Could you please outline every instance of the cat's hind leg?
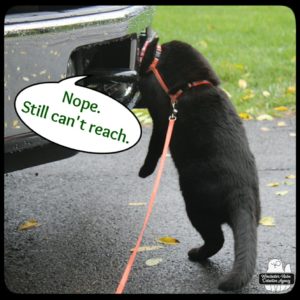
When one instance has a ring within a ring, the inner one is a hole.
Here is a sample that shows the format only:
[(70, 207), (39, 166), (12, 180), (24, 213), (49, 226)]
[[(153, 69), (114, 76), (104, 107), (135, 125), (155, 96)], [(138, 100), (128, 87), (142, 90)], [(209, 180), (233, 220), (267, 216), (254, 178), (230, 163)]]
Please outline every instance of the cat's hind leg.
[(211, 219), (206, 216), (201, 215), (197, 217), (193, 216), (191, 218), (189, 213), (190, 219), (193, 225), (200, 234), (204, 241), (204, 245), (198, 248), (191, 249), (188, 253), (189, 259), (192, 261), (202, 261), (212, 256), (218, 252), (222, 248), (224, 241), (224, 237), (223, 232), (221, 228), (221, 224), (215, 220)]

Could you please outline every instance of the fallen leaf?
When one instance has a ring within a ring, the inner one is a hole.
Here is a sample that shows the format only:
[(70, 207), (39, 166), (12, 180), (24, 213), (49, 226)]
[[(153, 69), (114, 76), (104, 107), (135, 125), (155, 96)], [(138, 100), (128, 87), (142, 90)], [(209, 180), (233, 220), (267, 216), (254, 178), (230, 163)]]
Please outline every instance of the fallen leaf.
[(13, 128), (18, 128), (16, 129), (20, 128), (19, 121), (18, 120), (14, 120), (13, 123)]
[(295, 94), (296, 90), (296, 87), (295, 86), (291, 86), (287, 88), (286, 93), (289, 94)]
[(273, 117), (267, 114), (261, 114), (263, 115), (258, 115), (260, 116), (256, 117), (256, 120), (260, 121), (269, 120), (273, 120)]
[(266, 91), (263, 91), (262, 93), (264, 97), (269, 97), (271, 95), (270, 92)]
[(176, 239), (168, 236), (163, 237), (159, 238), (158, 242), (165, 244), (172, 245), (174, 245), (180, 243), (179, 240)]
[(238, 81), (239, 88), (240, 87), (242, 89), (246, 89), (247, 87), (247, 82), (245, 80), (241, 79)]
[(146, 202), (131, 202), (127, 204), (130, 206), (142, 206), (146, 205)]
[(274, 218), (269, 216), (264, 216), (266, 217), (262, 217), (259, 222), (259, 224), (266, 226), (275, 226), (275, 222)]
[(264, 132), (269, 131), (270, 131), (270, 128), (266, 127), (261, 127), (261, 129), (260, 127), (261, 131), (266, 131)]
[(252, 99), (255, 95), (256, 94), (252, 91), (254, 90), (246, 89), (245, 91), (245, 95), (242, 97), (242, 101), (243, 99), (244, 101)]
[(280, 196), (284, 196), (289, 193), (288, 192), (288, 191), (279, 191), (274, 193), (277, 195)]
[(284, 127), (288, 125), (283, 121), (281, 121), (277, 123), (278, 128), (279, 127)]
[(288, 134), (290, 135), (288, 136), (295, 137), (296, 137), (296, 133), (292, 132)]
[(244, 120), (250, 120), (254, 118), (249, 114), (244, 112), (240, 112), (242, 113), (239, 113), (240, 118)]
[(150, 117), (148, 118), (142, 122), (144, 125), (152, 124), (152, 120)]
[(286, 111), (289, 109), (285, 106), (277, 106), (279, 107), (274, 107), (274, 110), (279, 111)]
[(254, 98), (255, 94), (248, 94), (244, 96), (243, 95), (242, 100), (246, 101), (251, 99)]
[(246, 69), (247, 68), (243, 65), (244, 64), (236, 63), (232, 65), (238, 70), (241, 71), (245, 71)]
[(157, 265), (162, 262), (163, 259), (161, 258), (152, 258), (150, 259), (149, 259), (144, 263), (148, 266), (153, 266)]
[(149, 114), (149, 111), (146, 109), (134, 109), (132, 110), (133, 112), (136, 116), (141, 124), (151, 124), (152, 122), (152, 120)]
[(203, 48), (207, 48), (208, 46), (207, 42), (204, 40), (203, 40), (199, 42), (199, 45)]
[(286, 185), (291, 186), (295, 184), (292, 182), (286, 181), (283, 182), (285, 186)]
[[(159, 245), (155, 245), (153, 246), (143, 246), (139, 247), (139, 248), (137, 252), (151, 251), (161, 249), (165, 247)], [(133, 252), (134, 250), (134, 248), (133, 248), (129, 251)]]
[(285, 177), (285, 178), (290, 179), (295, 179), (296, 177), (296, 175), (291, 174), (286, 176)]
[(139, 122), (142, 122), (148, 119), (149, 117), (149, 115), (145, 114), (143, 115), (141, 115), (137, 118), (141, 121)]
[(144, 113), (138, 110), (131, 110), (134, 112), (135, 116), (139, 118), (139, 116), (140, 118), (143, 114)]
[(271, 182), (266, 185), (269, 187), (276, 187), (280, 185), (280, 183), (278, 182)]
[(35, 219), (30, 219), (26, 221), (21, 225), (19, 226), (19, 230), (26, 230), (38, 227), (39, 226), (41, 225), (39, 224), (38, 223)]

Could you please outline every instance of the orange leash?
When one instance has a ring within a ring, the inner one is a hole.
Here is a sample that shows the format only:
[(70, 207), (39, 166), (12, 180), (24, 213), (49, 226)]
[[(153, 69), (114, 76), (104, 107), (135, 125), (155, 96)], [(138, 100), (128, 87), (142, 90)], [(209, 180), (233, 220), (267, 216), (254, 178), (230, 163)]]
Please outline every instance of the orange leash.
[[(135, 260), (136, 255), (140, 246), (142, 239), (152, 211), (155, 199), (158, 189), (163, 170), (166, 158), (167, 153), (169, 146), (173, 130), (176, 119), (173, 113), (169, 119), (169, 123), (167, 132), (164, 146), (163, 151), (160, 162), (158, 171), (153, 188), (153, 189), (148, 206), (148, 208), (142, 229), (140, 233), (136, 244), (132, 254), (131, 255), (116, 291), (115, 294), (122, 294), (125, 288), (131, 270)], [(174, 109), (173, 112), (174, 114)]]

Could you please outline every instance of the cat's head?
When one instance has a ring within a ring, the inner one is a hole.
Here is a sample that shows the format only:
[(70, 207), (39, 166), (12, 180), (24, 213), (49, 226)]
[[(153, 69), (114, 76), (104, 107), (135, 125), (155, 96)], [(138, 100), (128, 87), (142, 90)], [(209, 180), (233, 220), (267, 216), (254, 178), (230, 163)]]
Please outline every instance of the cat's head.
[[(148, 107), (157, 104), (157, 106), (165, 105), (170, 107), (170, 102), (178, 98), (173, 98), (180, 90), (185, 89), (188, 84), (197, 81), (209, 81), (212, 85), (217, 86), (220, 84), (220, 80), (209, 63), (201, 53), (190, 45), (180, 41), (173, 41), (165, 43), (158, 47), (158, 37), (146, 42), (141, 52), (140, 60), (139, 81), (139, 87), (142, 97), (141, 99), (146, 103)], [(182, 100), (186, 92), (183, 92)]]

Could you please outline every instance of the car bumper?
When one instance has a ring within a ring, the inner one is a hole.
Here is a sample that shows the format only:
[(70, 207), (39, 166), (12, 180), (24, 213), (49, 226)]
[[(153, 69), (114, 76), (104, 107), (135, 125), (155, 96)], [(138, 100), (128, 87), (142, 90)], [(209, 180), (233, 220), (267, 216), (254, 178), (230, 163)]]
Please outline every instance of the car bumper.
[(63, 12), (36, 14), (7, 15), (5, 19), (4, 42), (4, 67), (5, 129), (5, 138), (16, 137), (29, 132), (28, 128), (23, 124), (17, 116), (14, 107), (14, 101), (18, 92), (30, 85), (42, 82), (58, 81), (67, 77), (67, 68), (72, 51), (81, 46), (117, 39), (127, 36), (138, 34), (151, 24), (153, 13), (153, 8), (148, 6), (125, 6), (111, 7), (96, 6), (92, 7), (70, 10)]

